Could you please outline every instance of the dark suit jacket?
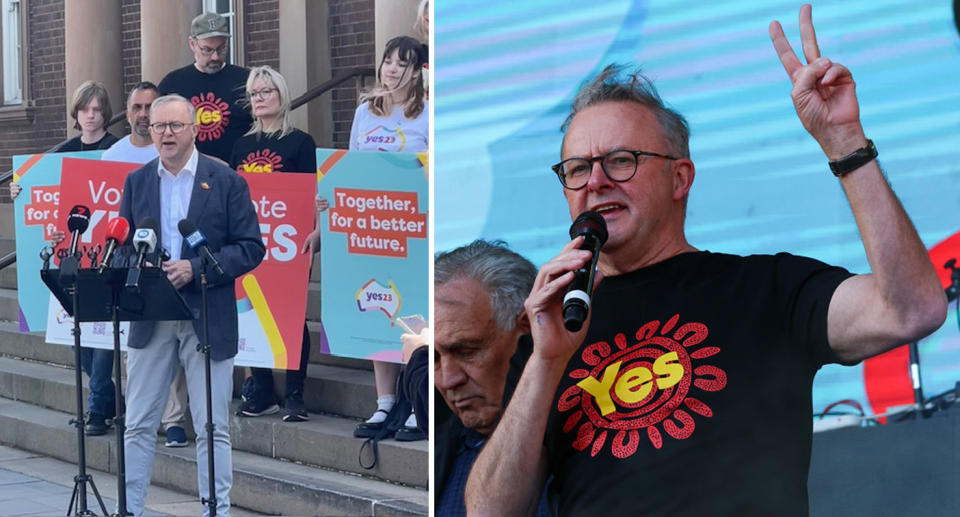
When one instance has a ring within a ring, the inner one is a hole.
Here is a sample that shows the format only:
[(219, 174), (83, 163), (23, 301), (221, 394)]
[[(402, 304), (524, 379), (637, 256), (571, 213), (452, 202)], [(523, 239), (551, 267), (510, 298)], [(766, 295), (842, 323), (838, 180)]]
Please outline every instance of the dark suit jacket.
[[(212, 360), (223, 360), (235, 356), (238, 348), (238, 331), (235, 280), (256, 267), (264, 257), (265, 249), (256, 215), (246, 181), (232, 170), (200, 154), (187, 216), (205, 236), (209, 247), (225, 273), (221, 275), (211, 268), (207, 275), (207, 306)], [(151, 217), (160, 222), (160, 182), (157, 157), (127, 176), (121, 202), (120, 215), (128, 220), (131, 226), (130, 237), (146, 218)], [(181, 259), (189, 259), (193, 267), (194, 281), (178, 290), (194, 314), (193, 324), (198, 336), (202, 338), (199, 318), (201, 305), (200, 278), (201, 259), (184, 241), (181, 251)], [(151, 337), (154, 327), (154, 322), (131, 322), (128, 344), (132, 348), (143, 348)], [(158, 234), (158, 244), (162, 237)]]
[[(460, 420), (449, 408), (439, 392), (435, 390), (435, 424), (433, 437), (435, 457), (435, 485), (433, 489), (435, 506), (439, 506), (448, 479), (452, 471), (462, 439), (463, 426)], [(503, 399), (503, 407), (506, 407), (519, 381), (526, 363), (532, 352), (533, 343), (530, 335), (522, 335), (519, 340), (516, 351), (510, 360), (510, 366), (507, 374)]]

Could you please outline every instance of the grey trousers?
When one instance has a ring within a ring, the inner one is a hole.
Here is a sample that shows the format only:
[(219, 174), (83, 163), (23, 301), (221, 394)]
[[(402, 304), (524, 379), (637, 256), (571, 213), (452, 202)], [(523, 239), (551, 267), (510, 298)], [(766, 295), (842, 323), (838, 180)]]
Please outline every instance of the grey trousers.
[[(183, 365), (190, 402), (191, 415), (197, 431), (196, 449), (198, 476), (198, 492), (203, 499), (208, 496), (208, 483), (204, 355), (195, 349), (199, 341), (190, 321), (157, 322), (152, 337), (143, 349), (128, 349), (127, 376), (128, 380), (125, 442), (126, 456), (126, 488), (128, 509), (137, 517), (143, 514), (157, 446), (157, 433), (173, 379), (179, 365)], [(232, 465), (229, 429), (229, 407), (232, 396), (232, 376), (233, 358), (227, 360), (211, 362), (211, 396), (213, 412), (217, 515), (229, 516), (229, 493), (232, 483)], [(208, 507), (203, 505), (203, 514), (208, 515)]]

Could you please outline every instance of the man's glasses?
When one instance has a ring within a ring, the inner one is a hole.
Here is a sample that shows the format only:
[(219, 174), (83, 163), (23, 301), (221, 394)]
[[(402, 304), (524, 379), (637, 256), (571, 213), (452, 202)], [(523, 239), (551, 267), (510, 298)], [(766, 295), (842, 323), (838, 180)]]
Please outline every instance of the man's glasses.
[(551, 167), (557, 175), (563, 187), (572, 190), (582, 189), (588, 182), (591, 174), (593, 163), (599, 161), (604, 174), (611, 180), (617, 182), (629, 181), (635, 174), (639, 164), (645, 157), (650, 156), (673, 160), (679, 159), (673, 156), (645, 151), (621, 150), (615, 150), (601, 156), (586, 158), (571, 158), (563, 161)]
[(154, 133), (159, 134), (165, 133), (168, 127), (173, 134), (179, 134), (188, 126), (192, 125), (192, 123), (187, 123), (176, 121), (172, 122), (158, 122), (150, 124), (150, 128)]
[(221, 56), (226, 56), (229, 50), (229, 48), (226, 44), (216, 48), (198, 45), (198, 49), (203, 56), (208, 57), (215, 53)]
[(265, 99), (278, 90), (275, 88), (265, 88), (249, 92), (249, 97), (252, 99), (256, 98)]

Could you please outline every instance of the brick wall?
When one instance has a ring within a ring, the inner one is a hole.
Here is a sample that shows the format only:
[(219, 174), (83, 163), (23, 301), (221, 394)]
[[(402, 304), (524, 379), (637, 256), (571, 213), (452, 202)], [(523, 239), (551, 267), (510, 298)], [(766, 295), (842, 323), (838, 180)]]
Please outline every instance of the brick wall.
[[(374, 21), (374, 0), (329, 0), (329, 25), (328, 30), (331, 52), (331, 72), (334, 77), (348, 69), (363, 66), (375, 66), (376, 60)], [(357, 89), (355, 81), (349, 81), (332, 90), (333, 143), (336, 148), (347, 148), (352, 121), (357, 104)]]
[(244, 28), (245, 64), (247, 67), (267, 65), (279, 70), (279, 0), (244, 0)]
[(132, 86), (141, 81), (141, 58), (140, 13), (140, 0), (122, 0), (121, 9), (122, 54), (122, 72), (124, 97), (131, 90)]
[(11, 156), (44, 151), (57, 144), (66, 137), (64, 46), (64, 0), (32, 0), (29, 4), (28, 32), (30, 71), (29, 98), (34, 101), (33, 120), (15, 122), (7, 121), (0, 124), (0, 172), (9, 170), (11, 166)]

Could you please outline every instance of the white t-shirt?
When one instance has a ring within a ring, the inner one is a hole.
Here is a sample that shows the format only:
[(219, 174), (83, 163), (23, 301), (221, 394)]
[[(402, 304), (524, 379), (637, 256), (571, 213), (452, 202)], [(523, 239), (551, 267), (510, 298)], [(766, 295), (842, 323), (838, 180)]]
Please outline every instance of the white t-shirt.
[(158, 157), (158, 152), (155, 145), (151, 144), (144, 147), (138, 147), (133, 145), (130, 141), (130, 136), (128, 135), (115, 143), (108, 149), (102, 153), (101, 160), (105, 160), (123, 162), (144, 164)]
[(386, 117), (378, 117), (371, 114), (365, 101), (356, 109), (351, 131), (349, 150), (357, 150), (398, 152), (426, 152), (429, 146), (429, 103), (425, 102), (424, 109), (416, 119), (409, 119), (405, 117), (402, 106), (395, 105), (390, 116)]

